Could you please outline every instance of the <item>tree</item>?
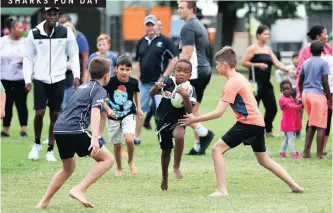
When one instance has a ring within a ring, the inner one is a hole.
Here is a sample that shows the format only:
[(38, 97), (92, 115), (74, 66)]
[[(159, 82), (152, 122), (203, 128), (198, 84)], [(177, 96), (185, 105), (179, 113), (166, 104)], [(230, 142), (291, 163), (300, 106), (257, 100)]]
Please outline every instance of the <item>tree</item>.
[(218, 12), (223, 15), (221, 26), (223, 30), (222, 31), (222, 46), (231, 45), (233, 41), (233, 36), (235, 27), (237, 23), (237, 18), (236, 13), (238, 9), (245, 7), (249, 8), (249, 13), (257, 19), (263, 24), (270, 26), (275, 23), (276, 20), (281, 19), (289, 18), (293, 18), (297, 17), (296, 11), (298, 6), (302, 4), (305, 5), (306, 10), (308, 14), (317, 11), (313, 8), (318, 5), (324, 9), (328, 9), (332, 10), (332, 1), (318, 1), (314, 2), (306, 1), (252, 1), (244, 2), (222, 1), (218, 1)]

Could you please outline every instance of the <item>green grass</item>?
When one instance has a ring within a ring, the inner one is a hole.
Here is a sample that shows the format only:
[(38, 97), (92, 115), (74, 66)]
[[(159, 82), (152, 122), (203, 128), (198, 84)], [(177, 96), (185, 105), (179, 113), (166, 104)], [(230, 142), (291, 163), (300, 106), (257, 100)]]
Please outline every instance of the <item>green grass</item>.
[[(287, 186), (275, 176), (258, 165), (251, 148), (241, 145), (226, 154), (227, 179), (229, 197), (221, 199), (208, 197), (215, 189), (216, 185), (212, 160), (209, 151), (206, 156), (194, 157), (184, 155), (181, 166), (184, 176), (184, 180), (178, 180), (174, 177), (170, 167), (169, 184), (168, 192), (162, 192), (159, 187), (161, 178), (160, 159), (160, 151), (155, 133), (151, 131), (144, 131), (142, 137), (142, 145), (137, 147), (135, 151), (135, 161), (139, 171), (139, 176), (134, 178), (130, 176), (126, 162), (124, 162), (124, 176), (119, 178), (114, 176), (115, 166), (87, 191), (87, 197), (92, 203), (96, 204), (96, 208), (87, 210), (67, 195), (69, 189), (78, 183), (88, 171), (94, 162), (88, 158), (77, 159), (76, 172), (54, 197), (47, 210), (39, 211), (34, 210), (34, 206), (44, 194), (51, 178), (59, 169), (61, 165), (60, 161), (51, 164), (45, 160), (45, 144), (39, 161), (33, 162), (27, 159), (33, 140), (33, 127), (32, 94), (29, 94), (29, 140), (23, 140), (18, 137), (19, 131), (17, 117), (13, 117), (13, 125), (10, 131), (12, 138), (1, 140), (2, 168), (2, 202), (1, 209), (3, 213), (55, 212), (59, 213), (94, 212), (106, 213), (111, 212), (141, 212), (145, 213), (168, 212), (177, 213), (226, 212), (230, 213), (237, 212), (276, 212), (280, 213), (305, 212), (317, 213), (322, 212), (332, 212), (332, 158), (319, 161), (313, 158), (304, 160), (280, 159), (278, 154), (282, 138), (267, 139), (266, 143), (269, 155), (288, 171), (293, 178), (306, 190), (304, 194), (292, 194)], [(225, 79), (215, 75), (206, 91), (201, 109), (203, 113), (213, 110), (218, 102)], [(216, 133), (215, 141), (229, 129), (235, 122), (234, 116), (229, 108), (222, 118), (204, 123)], [(193, 146), (193, 134), (189, 128), (186, 133), (185, 148), (185, 153)], [(279, 126), (281, 111), (275, 118), (275, 132), (279, 132)], [(48, 119), (45, 119), (43, 137), (47, 136)], [(298, 151), (302, 150), (304, 142), (297, 140), (296, 144)], [(276, 97), (280, 94), (276, 86)], [(108, 145), (109, 150), (113, 151), (112, 145)], [(315, 152), (316, 145), (314, 141), (313, 152)], [(259, 108), (263, 113), (263, 106)], [(275, 82), (274, 77), (271, 82)]]

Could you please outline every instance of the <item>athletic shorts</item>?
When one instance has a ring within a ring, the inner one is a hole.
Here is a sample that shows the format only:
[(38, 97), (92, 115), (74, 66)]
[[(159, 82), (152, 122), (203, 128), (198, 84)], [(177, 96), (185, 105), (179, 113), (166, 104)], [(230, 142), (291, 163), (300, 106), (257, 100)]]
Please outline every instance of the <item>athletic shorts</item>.
[[(75, 134), (54, 134), (60, 157), (62, 160), (72, 158), (74, 157), (75, 153), (80, 157), (90, 156), (91, 150), (88, 150), (91, 144), (91, 136), (90, 132), (85, 132), (87, 133)], [(102, 147), (103, 146), (101, 142), (99, 142), (100, 147)]]
[(226, 134), (220, 138), (231, 148), (237, 147), (238, 145), (242, 143), (245, 145), (251, 145), (252, 148), (254, 152), (265, 152), (266, 150), (264, 133), (265, 135), (265, 127), (237, 122)]
[(111, 143), (116, 144), (120, 144), (124, 142), (124, 135), (126, 134), (130, 134), (135, 135), (136, 121), (136, 116), (135, 114), (131, 114), (129, 115), (128, 115), (121, 120), (115, 120), (109, 119), (108, 122), (108, 129), (109, 139)]
[(175, 128), (178, 124), (176, 123), (169, 123), (161, 122), (157, 121), (157, 133), (160, 146), (160, 147), (162, 150), (169, 149), (173, 149), (174, 145), (173, 146), (173, 141), (174, 135), (173, 137), (173, 132)]
[[(211, 72), (209, 71), (210, 72), (205, 71), (207, 74), (201, 75), (199, 74), (197, 79), (191, 79), (189, 80), (191, 84), (195, 89), (195, 90), (197, 97), (197, 102), (201, 103), (204, 95), (204, 90), (205, 92), (206, 87), (209, 83), (211, 78)], [(200, 73), (200, 69), (202, 69), (203, 68), (199, 68), (198, 72)], [(208, 68), (210, 69), (209, 66)], [(206, 69), (205, 67), (204, 69)]]
[(312, 126), (320, 128), (326, 129), (327, 125), (328, 114), (328, 110), (327, 99), (325, 95), (311, 92), (304, 92), (302, 95), (302, 102), (307, 113), (309, 122), (309, 126)]
[(60, 81), (52, 84), (47, 84), (40, 81), (34, 79), (33, 81), (34, 87), (33, 86), (34, 100), (34, 110), (39, 110), (46, 109), (46, 105), (47, 106), (53, 111), (57, 111), (57, 112), (61, 111), (61, 106), (63, 101), (65, 85), (65, 80)]

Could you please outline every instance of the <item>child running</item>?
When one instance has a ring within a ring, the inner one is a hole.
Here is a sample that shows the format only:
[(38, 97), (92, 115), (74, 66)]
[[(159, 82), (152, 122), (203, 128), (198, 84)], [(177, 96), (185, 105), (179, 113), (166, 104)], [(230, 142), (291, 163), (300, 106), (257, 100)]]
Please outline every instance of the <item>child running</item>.
[[(75, 169), (75, 152), (80, 157), (91, 156), (96, 162), (81, 183), (70, 190), (69, 195), (73, 198), (81, 202), (85, 207), (90, 208), (95, 207), (85, 197), (84, 192), (107, 171), (111, 168), (114, 162), (113, 157), (106, 147), (101, 144), (98, 139), (99, 128), (101, 109), (107, 94), (103, 86), (109, 82), (110, 60), (98, 57), (91, 61), (88, 69), (92, 79), (87, 83), (82, 85), (75, 90), (68, 106), (62, 113), (55, 124), (54, 129), (54, 133), (60, 157), (62, 160), (62, 168), (52, 179), (48, 189), (44, 196), (35, 208), (47, 208), (53, 196), (73, 173)], [(91, 133), (87, 130), (91, 122)]]
[[(185, 59), (181, 59), (176, 63), (174, 71), (174, 76), (168, 77), (162, 82), (158, 82), (150, 91), (150, 96), (153, 96), (157, 94), (162, 94), (162, 99), (156, 111), (156, 117), (159, 143), (162, 150), (161, 157), (162, 177), (161, 188), (163, 191), (168, 189), (168, 169), (171, 155), (171, 151), (173, 148), (173, 137), (175, 141), (174, 160), (173, 170), (176, 178), (180, 179), (184, 178), (180, 170), (180, 164), (184, 147), (184, 142), (185, 128), (180, 126), (178, 123), (178, 119), (182, 118), (187, 113), (191, 113), (196, 101), (196, 95), (194, 89), (192, 94), (190, 94), (188, 89), (178, 87), (178, 85), (187, 82), (191, 78), (192, 66), (191, 62)], [(179, 93), (183, 97), (184, 107), (176, 108), (171, 104), (171, 98), (175, 92)]]
[(221, 117), (229, 105), (231, 106), (238, 121), (213, 147), (212, 152), (216, 176), (217, 186), (217, 190), (210, 196), (217, 197), (227, 196), (226, 173), (226, 169), (224, 163), (224, 153), (242, 143), (245, 145), (251, 145), (259, 164), (272, 172), (286, 183), (291, 188), (292, 192), (301, 193), (305, 190), (298, 185), (297, 185), (285, 170), (278, 164), (271, 159), (266, 152), (264, 132), (265, 132), (265, 125), (264, 120), (259, 111), (257, 103), (250, 84), (246, 78), (235, 70), (235, 66), (237, 65), (237, 58), (234, 50), (230, 47), (225, 47), (215, 54), (216, 68), (220, 74), (226, 77), (227, 81), (223, 89), (221, 98), (216, 109), (210, 113), (195, 117), (194, 115), (190, 114), (184, 116), (185, 118), (178, 120), (182, 127), (183, 126), (193, 123), (215, 119)]
[[(136, 123), (136, 116), (142, 119), (143, 115), (140, 104), (140, 93), (137, 79), (130, 77), (132, 70), (132, 64), (131, 60), (128, 56), (122, 55), (117, 59), (116, 70), (116, 76), (112, 77), (105, 88), (108, 94), (108, 98), (104, 106), (105, 110), (109, 116), (108, 123), (109, 140), (114, 144), (114, 153), (117, 165), (116, 176), (122, 176), (122, 144), (125, 140), (127, 146), (128, 156), (128, 164), (130, 168), (132, 176), (136, 176), (137, 170), (133, 159), (135, 143), (134, 142), (134, 138)], [(135, 105), (133, 102), (134, 99)]]
[(328, 111), (328, 107), (332, 108), (332, 98), (330, 94), (330, 90), (328, 80), (328, 76), (330, 72), (328, 62), (324, 59), (320, 57), (323, 51), (324, 44), (318, 40), (314, 40), (310, 45), (310, 50), (312, 54), (312, 57), (305, 61), (302, 67), (300, 72), (299, 87), (300, 93), (305, 110), (307, 113), (309, 122), (308, 123), (309, 127), (307, 131), (304, 149), (302, 156), (304, 158), (311, 158), (310, 153), (312, 141), (315, 133), (317, 130), (317, 159), (322, 159), (322, 156), (325, 138), (325, 133), (327, 126)]
[(283, 94), (280, 99), (279, 102), (280, 107), (283, 112), (281, 122), (281, 131), (285, 133), (285, 138), (281, 146), (280, 157), (285, 158), (286, 156), (286, 151), (288, 145), (291, 152), (291, 158), (302, 158), (296, 150), (294, 143), (296, 131), (301, 130), (302, 126), (301, 111), (302, 107), (301, 103), (297, 104), (295, 99), (292, 96), (292, 83), (288, 80), (283, 80), (280, 85), (280, 90)]

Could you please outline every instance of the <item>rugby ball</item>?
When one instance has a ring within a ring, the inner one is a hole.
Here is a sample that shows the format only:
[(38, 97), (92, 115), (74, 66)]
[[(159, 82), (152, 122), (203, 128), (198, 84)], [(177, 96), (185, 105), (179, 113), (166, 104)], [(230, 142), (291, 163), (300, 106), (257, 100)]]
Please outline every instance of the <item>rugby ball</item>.
[(183, 88), (188, 89), (189, 96), (192, 96), (193, 92), (193, 88), (191, 84), (187, 81), (187, 82), (181, 84), (176, 87), (171, 97), (171, 104), (176, 108), (180, 108), (184, 107), (184, 103), (183, 98), (177, 91), (178, 91)]

